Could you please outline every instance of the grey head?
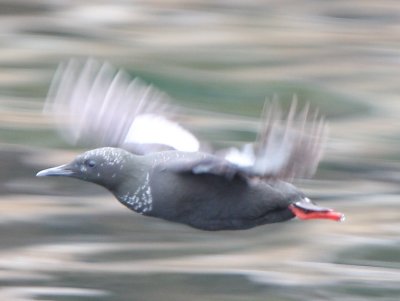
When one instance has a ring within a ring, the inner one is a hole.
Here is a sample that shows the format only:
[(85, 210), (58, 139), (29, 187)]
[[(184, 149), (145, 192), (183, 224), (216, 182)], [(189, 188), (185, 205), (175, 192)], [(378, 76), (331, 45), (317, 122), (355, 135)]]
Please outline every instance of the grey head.
[(132, 160), (134, 155), (124, 150), (119, 148), (106, 147), (90, 150), (77, 156), (72, 162), (59, 166), (43, 170), (37, 173), (38, 177), (47, 176), (62, 176), (71, 177), (90, 182), (103, 186), (111, 191), (120, 183), (122, 178), (133, 168)]

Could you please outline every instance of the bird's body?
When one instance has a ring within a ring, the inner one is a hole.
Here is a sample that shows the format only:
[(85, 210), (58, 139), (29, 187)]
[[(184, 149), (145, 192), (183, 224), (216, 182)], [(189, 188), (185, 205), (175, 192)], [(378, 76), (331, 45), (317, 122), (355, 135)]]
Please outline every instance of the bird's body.
[(138, 160), (148, 162), (149, 166), (144, 167), (140, 179), (126, 177), (126, 182), (111, 191), (122, 204), (135, 211), (144, 215), (156, 217), (189, 225), (193, 227), (205, 230), (225, 230), (244, 229), (268, 223), (286, 220), (294, 217), (293, 213), (288, 209), (289, 204), (298, 200), (299, 191), (290, 184), (279, 180), (266, 182), (255, 179), (249, 179), (240, 175), (234, 175), (231, 179), (212, 174), (194, 174), (189, 170), (176, 170), (168, 167), (168, 163), (172, 164), (186, 163), (186, 160), (201, 157), (206, 158), (211, 155), (200, 153), (185, 153), (174, 151), (168, 151), (145, 156), (146, 158), (135, 158), (130, 160)]
[[(214, 175), (203, 175), (199, 177), (176, 175), (170, 175), (171, 183), (179, 180), (180, 184), (161, 191), (155, 187), (163, 180), (158, 174), (150, 183), (150, 187), (154, 187), (154, 209), (149, 215), (189, 225), (195, 228), (206, 230), (231, 230), (246, 229), (265, 224), (286, 221), (295, 216), (288, 208), (291, 201), (288, 195), (279, 192), (280, 185), (286, 185), (282, 182), (274, 183), (266, 183), (262, 182), (252, 183), (236, 177), (229, 182)], [(197, 187), (193, 191), (189, 191), (186, 187)]]
[[(265, 113), (265, 124), (255, 145), (248, 145), (241, 150), (229, 149), (222, 155), (203, 152), (198, 149), (199, 143), (195, 137), (180, 126), (154, 114), (154, 100), (149, 96), (160, 95), (138, 85), (135, 81), (131, 84), (118, 73), (113, 80), (108, 69), (89, 61), (83, 68), (73, 62), (60, 73), (61, 78), (51, 90), (56, 92), (50, 103), (50, 111), (56, 116), (66, 114), (66, 118), (78, 121), (69, 123), (68, 136), (76, 141), (81, 140), (95, 141), (100, 146), (114, 145), (118, 147), (101, 147), (86, 152), (78, 156), (70, 163), (39, 172), (37, 176), (68, 176), (101, 185), (110, 191), (123, 205), (140, 214), (180, 223), (204, 230), (231, 230), (246, 229), (265, 224), (286, 221), (296, 216), (302, 219), (319, 218), (337, 220), (342, 220), (344, 216), (330, 209), (316, 206), (299, 190), (289, 182), (291, 178), (313, 175), (321, 154), (321, 141), (323, 137), (323, 122), (314, 116), (310, 127), (306, 126), (308, 107), (295, 119), (295, 103), (291, 108), (286, 126), (282, 127), (279, 112), (274, 107)], [(128, 92), (140, 98), (134, 113), (130, 116), (126, 102)], [(101, 107), (89, 106), (92, 101), (100, 101)], [(87, 101), (82, 110), (79, 96)], [(115, 97), (116, 104), (112, 103), (111, 96)], [(151, 105), (143, 106), (145, 100)], [(145, 134), (149, 127), (151, 134)], [(104, 124), (110, 126), (105, 131)]]
[[(100, 185), (109, 190), (123, 205), (140, 214), (163, 219), (188, 225), (203, 230), (231, 230), (246, 229), (265, 224), (286, 221), (296, 216), (290, 206), (296, 204), (303, 206), (309, 202), (303, 193), (290, 183), (277, 179), (264, 180), (248, 176), (235, 166), (213, 155), (199, 152), (164, 151), (143, 155), (137, 155), (122, 149), (107, 147), (92, 150), (80, 155), (71, 163), (42, 171), (38, 176), (66, 176), (73, 177)], [(329, 209), (317, 207), (323, 214), (321, 218), (338, 219), (342, 217), (335, 213), (331, 217)]]

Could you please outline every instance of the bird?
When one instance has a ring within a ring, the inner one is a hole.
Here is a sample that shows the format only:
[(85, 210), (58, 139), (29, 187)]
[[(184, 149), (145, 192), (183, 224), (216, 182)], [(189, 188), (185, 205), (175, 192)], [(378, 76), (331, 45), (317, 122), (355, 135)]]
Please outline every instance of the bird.
[(298, 188), (293, 185), (294, 179), (309, 178), (314, 174), (321, 158), (326, 134), (326, 123), (317, 111), (312, 112), (308, 103), (298, 112), (296, 97), (292, 102), (287, 115), (284, 119), (278, 101), (265, 103), (256, 141), (244, 145), (241, 149), (232, 147), (225, 150), (214, 152), (202, 149), (202, 144), (192, 133), (173, 120), (174, 108), (168, 95), (137, 78), (133, 79), (122, 69), (117, 69), (107, 62), (100, 62), (94, 59), (83, 60), (72, 59), (60, 64), (51, 83), (43, 111), (54, 120), (61, 134), (72, 144), (89, 145), (95, 147), (79, 155), (69, 163), (37, 172), (37, 177), (58, 176), (74, 178), (99, 185), (107, 189), (121, 203), (138, 214), (183, 224), (197, 229), (209, 231), (228, 230), (243, 230), (267, 224), (287, 221), (296, 217), (301, 220), (320, 219), (344, 221), (344, 214), (315, 204)]

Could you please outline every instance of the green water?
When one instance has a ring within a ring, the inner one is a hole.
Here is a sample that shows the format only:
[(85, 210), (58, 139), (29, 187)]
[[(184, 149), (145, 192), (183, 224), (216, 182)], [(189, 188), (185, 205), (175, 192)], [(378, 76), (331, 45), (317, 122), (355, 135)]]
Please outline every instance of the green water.
[[(392, 2), (336, 1), (233, 2), (195, 1), (115, 1), (55, 2), (39, 0), (0, 3), (0, 300), (25, 300), (264, 300), (272, 301), (323, 300), (399, 300), (400, 276), (399, 235), (400, 229), (399, 99), (400, 57), (397, 29), (400, 18), (400, 7)], [(295, 220), (245, 231), (203, 232), (180, 225), (136, 215), (122, 206), (102, 188), (70, 179), (40, 179), (33, 177), (38, 170), (67, 162), (82, 150), (68, 145), (57, 134), (51, 121), (42, 116), (41, 109), (51, 77), (58, 63), (68, 58), (89, 56), (105, 59), (167, 92), (187, 113), (180, 117), (190, 129), (216, 147), (254, 140), (257, 121), (265, 98), (277, 95), (285, 109), (296, 94), (302, 104), (308, 101), (329, 119), (330, 135), (324, 159), (314, 179), (297, 183), (310, 197), (322, 205), (335, 208), (347, 215), (346, 223), (319, 221), (302, 222)]]

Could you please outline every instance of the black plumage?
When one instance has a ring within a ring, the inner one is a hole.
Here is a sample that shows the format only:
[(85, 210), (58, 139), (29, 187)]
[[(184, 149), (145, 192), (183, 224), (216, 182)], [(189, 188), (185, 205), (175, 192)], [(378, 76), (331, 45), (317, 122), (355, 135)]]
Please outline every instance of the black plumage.
[(108, 189), (122, 204), (141, 214), (184, 224), (204, 230), (224, 230), (245, 229), (264, 224), (285, 221), (297, 216), (302, 219), (319, 218), (343, 220), (343, 215), (326, 208), (316, 206), (299, 190), (289, 183), (292, 178), (309, 177), (314, 173), (320, 159), (325, 132), (324, 121), (316, 114), (310, 114), (307, 105), (300, 114), (296, 114), (296, 100), (292, 105), (285, 124), (281, 119), (281, 112), (275, 103), (266, 108), (263, 117), (263, 127), (256, 142), (245, 146), (242, 150), (231, 149), (215, 154), (199, 151), (200, 144), (193, 135), (160, 113), (169, 111), (165, 95), (136, 80), (132, 81), (121, 71), (116, 71), (109, 65), (89, 60), (85, 65), (73, 60), (60, 67), (51, 87), (45, 111), (55, 117), (63, 134), (72, 142), (89, 141), (96, 146), (108, 146), (94, 149), (80, 155), (71, 163), (39, 172), (37, 176), (68, 176), (98, 184)]

